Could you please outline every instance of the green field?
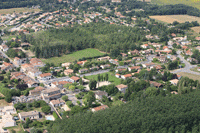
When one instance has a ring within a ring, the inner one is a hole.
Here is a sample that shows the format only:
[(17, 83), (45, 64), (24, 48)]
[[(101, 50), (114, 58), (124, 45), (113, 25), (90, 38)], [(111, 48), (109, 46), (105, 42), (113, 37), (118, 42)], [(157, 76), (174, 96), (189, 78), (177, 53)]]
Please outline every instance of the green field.
[(196, 7), (196, 8), (200, 9), (200, 0), (151, 0), (151, 3), (158, 4), (158, 5), (173, 4), (184, 4), (190, 6)]
[(45, 63), (54, 63), (55, 65), (59, 65), (60, 63), (71, 62), (75, 61), (76, 60), (80, 59), (84, 57), (90, 57), (101, 56), (105, 54), (101, 52), (98, 50), (89, 48), (87, 49), (82, 50), (72, 53), (73, 54), (64, 55), (60, 57), (54, 57), (47, 59), (40, 59)]
[[(117, 85), (121, 84), (121, 80), (118, 78), (114, 76), (116, 75), (110, 72), (106, 72), (108, 73), (108, 77), (109, 77), (108, 81), (116, 85)], [(90, 76), (86, 76), (86, 78), (90, 80), (93, 79), (97, 80), (97, 75), (92, 75)], [(99, 75), (103, 75), (105, 78), (105, 74), (107, 73), (104, 73)]]

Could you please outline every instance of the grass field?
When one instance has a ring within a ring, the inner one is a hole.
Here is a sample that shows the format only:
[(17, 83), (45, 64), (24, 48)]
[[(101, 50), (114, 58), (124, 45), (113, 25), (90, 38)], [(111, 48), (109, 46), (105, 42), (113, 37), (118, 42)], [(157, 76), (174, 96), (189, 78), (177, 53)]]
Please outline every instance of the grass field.
[(54, 63), (56, 65), (61, 64), (59, 63), (72, 62), (76, 60), (80, 59), (84, 57), (90, 57), (101, 56), (105, 54), (95, 49), (88, 48), (88, 49), (81, 50), (73, 53), (72, 54), (64, 55), (60, 57), (54, 57), (47, 59), (40, 59), (45, 63)]
[[(116, 85), (118, 85), (122, 82), (121, 81), (120, 79), (115, 77), (115, 74), (111, 73), (112, 72), (107, 72), (109, 79), (107, 80)], [(89, 76), (86, 76), (86, 78), (90, 80), (93, 79), (97, 80), (97, 76), (99, 75), (93, 75)], [(99, 74), (102, 75), (105, 77), (106, 73), (102, 73), (104, 74)]]
[(179, 21), (177, 22), (183, 23), (187, 21), (191, 22), (194, 21), (198, 21), (196, 22), (200, 23), (200, 17), (191, 16), (187, 15), (158, 15), (154, 16), (150, 16), (150, 18), (160, 21), (162, 21), (166, 23), (173, 23), (175, 21)]
[(1, 99), (0, 102), (0, 107), (4, 106), (8, 106), (12, 105), (12, 103), (8, 103), (3, 99)]
[(195, 32), (199, 34), (200, 32), (200, 26), (198, 26), (190, 28)]
[(200, 9), (200, 0), (151, 0), (151, 3), (160, 5), (171, 4), (184, 4), (190, 6), (196, 7), (196, 8)]
[(15, 12), (15, 13), (26, 12), (35, 12), (42, 11), (40, 9), (36, 9), (22, 8), (12, 8), (8, 9), (0, 9), (0, 14), (10, 14), (11, 12), (11, 14)]
[(182, 72), (178, 73), (178, 74), (184, 77), (187, 77), (194, 80), (199, 80), (200, 82), (200, 76), (188, 73), (184, 72)]

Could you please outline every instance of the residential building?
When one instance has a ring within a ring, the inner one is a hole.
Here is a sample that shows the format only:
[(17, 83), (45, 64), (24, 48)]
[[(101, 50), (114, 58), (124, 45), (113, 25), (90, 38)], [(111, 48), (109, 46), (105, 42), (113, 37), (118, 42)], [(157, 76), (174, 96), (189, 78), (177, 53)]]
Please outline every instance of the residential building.
[(107, 97), (108, 95), (108, 93), (104, 91), (98, 91), (96, 92), (95, 93), (95, 98), (100, 100), (104, 97), (102, 96), (105, 96)]
[(119, 53), (123, 56), (121, 57), (127, 57), (127, 54), (123, 53)]
[(141, 61), (145, 58), (141, 57), (134, 57), (132, 59), (137, 61)]
[(149, 68), (153, 66), (155, 66), (155, 64), (153, 63), (145, 63), (147, 64), (143, 64), (141, 65), (145, 68)]
[(30, 64), (34, 67), (44, 67), (45, 65), (40, 59), (36, 58), (32, 58), (31, 60), (30, 58)]
[(66, 103), (62, 100), (59, 99), (55, 100), (51, 100), (50, 103), (53, 107), (56, 107), (64, 105)]
[(116, 86), (120, 92), (121, 91), (122, 93), (126, 93), (125, 92), (128, 87), (127, 85), (121, 84)]
[(12, 106), (3, 106), (5, 107), (0, 107), (0, 115), (5, 115), (7, 113), (12, 114), (16, 114), (17, 113), (15, 108)]
[(18, 114), (20, 119), (23, 121), (27, 120), (25, 119), (27, 118), (31, 119), (29, 120), (39, 119), (39, 112), (37, 111), (31, 111), (29, 112), (22, 112)]
[(113, 0), (110, 2), (117, 3), (121, 3), (121, 0)]
[(104, 110), (110, 107), (106, 106), (108, 105), (103, 105), (98, 107), (92, 108), (92, 112), (95, 112), (100, 110)]
[(104, 57), (102, 57), (98, 58), (99, 61), (103, 61), (110, 60), (110, 57), (108, 56)]
[(34, 89), (29, 91), (29, 95), (41, 95), (41, 93), (44, 89), (45, 91), (45, 88), (40, 86), (39, 86), (35, 88)]
[(71, 69), (66, 69), (68, 70), (64, 70), (64, 74), (67, 75), (69, 75), (73, 73), (74, 71)]
[(4, 114), (0, 120), (0, 133), (7, 133), (9, 132), (5, 129), (2, 128), (5, 128), (10, 127), (17, 126), (15, 120), (14, 120), (12, 115), (8, 113), (5, 114), (5, 116)]
[(26, 69), (29, 71), (27, 71), (27, 75), (34, 79), (36, 77), (37, 77), (43, 73), (40, 71), (38, 70), (40, 69), (34, 68), (30, 69)]
[(177, 85), (179, 81), (178, 79), (172, 79), (174, 80), (170, 80), (169, 82), (174, 85)]
[(110, 65), (108, 64), (103, 65), (99, 66), (103, 69), (111, 68), (110, 67)]
[(70, 62), (66, 63), (62, 63), (61, 67), (62, 65), (62, 67), (66, 67), (66, 69), (69, 69), (69, 66), (73, 63), (68, 63)]
[(162, 84), (154, 81), (149, 81), (150, 83), (150, 85), (152, 85), (157, 88), (162, 88), (164, 86)]
[(128, 54), (135, 55), (139, 55), (139, 51), (135, 49), (136, 50), (128, 52)]
[(50, 73), (42, 73), (44, 74), (40, 74), (38, 77), (38, 79), (43, 80), (50, 80), (52, 78), (52, 74)]
[(188, 50), (184, 53), (187, 55), (192, 56), (193, 54), (194, 53), (189, 50)]
[(63, 81), (56, 81), (51, 83), (51, 87), (55, 88), (56, 87), (60, 89), (63, 89), (63, 86), (66, 84), (71, 84), (73, 82)]
[(87, 61), (86, 59), (85, 61), (81, 61), (77, 62), (77, 64), (83, 66)]
[(118, 72), (122, 72), (128, 70), (125, 68), (119, 68), (121, 69), (117, 69), (114, 71)]
[(79, 82), (79, 79), (81, 78), (74, 76), (73, 76), (70, 78), (74, 84), (74, 82)]
[(144, 44), (140, 46), (145, 49), (149, 48), (149, 45), (148, 44)]
[(115, 77), (120, 78), (121, 78), (121, 75), (117, 73), (116, 72)]
[(121, 78), (123, 79), (132, 78), (132, 75), (130, 74), (124, 74), (126, 75), (122, 75)]
[(141, 66), (134, 66), (132, 67), (128, 67), (129, 72), (130, 71), (134, 70), (138, 70), (141, 69)]
[(91, 71), (95, 71), (99, 70), (99, 67), (97, 66), (92, 67), (90, 69)]
[(3, 62), (3, 64), (1, 68), (1, 70), (8, 71), (13, 69), (14, 68), (13, 64), (5, 62)]
[(88, 72), (88, 71), (87, 67), (86, 69), (81, 69), (80, 68), (79, 73), (84, 73)]
[(178, 92), (174, 91), (172, 91), (171, 94), (176, 94), (177, 96)]
[(15, 57), (13, 63), (14, 64), (17, 66), (20, 66), (22, 64), (22, 60), (20, 59), (21, 58)]
[(0, 49), (5, 52), (7, 52), (9, 48), (7, 45), (0, 45)]
[(42, 91), (41, 95), (44, 100), (50, 100), (57, 99), (61, 97), (61, 93), (59, 88), (55, 87), (57, 88), (50, 88)]

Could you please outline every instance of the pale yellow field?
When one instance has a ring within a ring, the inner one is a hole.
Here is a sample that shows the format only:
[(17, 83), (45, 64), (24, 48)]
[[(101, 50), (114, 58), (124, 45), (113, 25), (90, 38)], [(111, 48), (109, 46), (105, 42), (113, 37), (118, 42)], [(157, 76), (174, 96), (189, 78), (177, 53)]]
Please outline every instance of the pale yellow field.
[(200, 33), (200, 26), (195, 26), (197, 27), (193, 27), (191, 28), (194, 32), (199, 33)]
[(36, 9), (22, 8), (12, 8), (8, 9), (0, 9), (0, 14), (10, 14), (11, 12), (11, 14), (15, 12), (15, 13), (26, 12), (34, 12), (32, 11), (36, 12), (41, 11), (40, 9)]
[(191, 22), (194, 21), (198, 21), (196, 22), (200, 23), (200, 17), (191, 16), (187, 15), (163, 15), (159, 16), (161, 15), (157, 15), (155, 16), (150, 16), (150, 18), (161, 21), (168, 23), (173, 23), (175, 21), (182, 23), (186, 22), (187, 21)]
[(7, 106), (11, 106), (12, 104), (13, 103), (8, 103), (3, 99), (1, 100), (0, 101), (0, 107)]

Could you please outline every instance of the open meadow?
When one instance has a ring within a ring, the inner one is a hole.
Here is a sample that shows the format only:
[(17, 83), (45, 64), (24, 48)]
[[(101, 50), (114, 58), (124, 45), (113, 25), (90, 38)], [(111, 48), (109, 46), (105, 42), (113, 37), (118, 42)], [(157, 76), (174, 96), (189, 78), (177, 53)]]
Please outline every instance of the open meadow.
[(60, 57), (54, 57), (47, 59), (40, 59), (45, 63), (54, 63), (55, 65), (59, 65), (60, 63), (71, 62), (72, 62), (76, 60), (80, 59), (84, 57), (90, 57), (101, 56), (105, 54), (103, 53), (98, 50), (90, 48), (87, 49), (82, 50), (75, 52), (71, 53), (73, 54), (64, 55)]
[(187, 21), (191, 22), (194, 21), (198, 21), (196, 22), (200, 23), (200, 17), (191, 16), (187, 15), (158, 15), (154, 16), (150, 16), (150, 18), (160, 21), (162, 21), (166, 23), (174, 23), (172, 22), (176, 21), (180, 23), (183, 23)]
[(196, 7), (196, 8), (200, 9), (200, 0), (151, 0), (151, 3), (156, 4), (162, 5), (171, 4), (184, 4), (190, 6)]
[(193, 27), (191, 28), (194, 32), (199, 33), (200, 33), (200, 26), (195, 26), (197, 27)]
[(22, 8), (12, 8), (8, 9), (0, 9), (0, 14), (11, 14), (15, 12), (15, 13), (26, 12), (35, 12), (42, 11), (40, 9), (36, 9)]
[(184, 72), (179, 72), (178, 74), (184, 77), (187, 77), (194, 80), (199, 80), (200, 82), (200, 76), (197, 75)]

